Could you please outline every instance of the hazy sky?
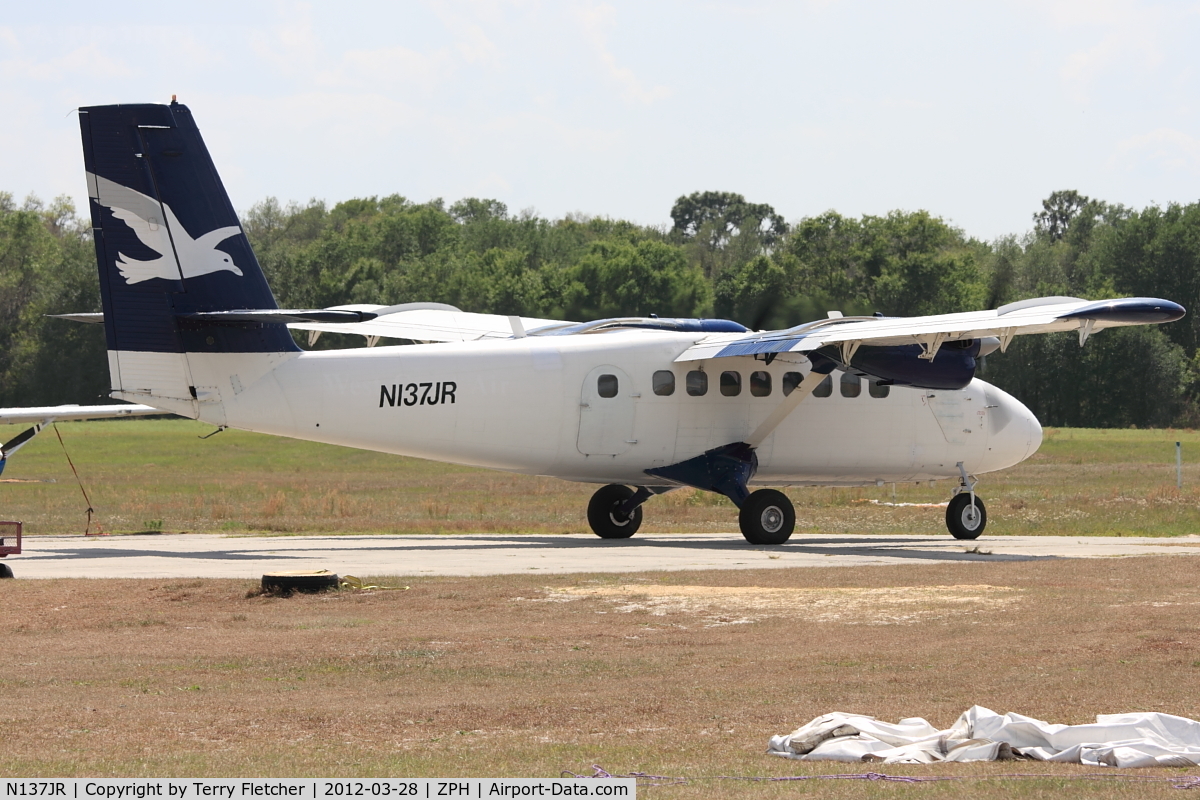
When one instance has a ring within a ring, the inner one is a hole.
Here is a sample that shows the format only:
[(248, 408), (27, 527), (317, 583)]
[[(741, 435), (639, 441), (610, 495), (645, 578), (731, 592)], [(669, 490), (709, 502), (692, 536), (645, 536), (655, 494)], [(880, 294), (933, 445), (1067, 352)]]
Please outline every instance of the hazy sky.
[(1060, 188), (1131, 206), (1200, 201), (1200, 3), (1103, 0), (864, 2), (825, 0), (782, 2), (534, 2), (225, 2), (6, 3), (0, 33), (0, 190), (49, 198), (65, 192), (86, 212), (76, 106), (178, 99), (191, 107), (238, 209), (271, 195), (283, 201), (400, 194), (412, 199), (489, 197), (554, 218), (573, 211), (665, 225), (675, 197), (698, 190), (735, 190), (793, 220), (832, 208), (849, 215), (924, 208), (984, 239), (1027, 230), (1042, 198)]

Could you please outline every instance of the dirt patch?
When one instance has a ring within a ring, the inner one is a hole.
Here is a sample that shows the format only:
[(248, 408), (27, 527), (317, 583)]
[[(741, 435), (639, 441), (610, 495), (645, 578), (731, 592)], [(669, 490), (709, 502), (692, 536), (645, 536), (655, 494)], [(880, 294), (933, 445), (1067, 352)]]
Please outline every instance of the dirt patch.
[[(1192, 607), (1200, 601), (1196, 556), (640, 574), (377, 579), (410, 591), (352, 591), (290, 598), (246, 597), (257, 582), (218, 580), (13, 580), (0, 582), (0, 715), (7, 776), (558, 776), (562, 770), (590, 773), (591, 766), (704, 779), (719, 775), (791, 776), (865, 772), (863, 765), (789, 762), (764, 756), (767, 739), (835, 709), (892, 720), (919, 715), (944, 728), (973, 703), (1071, 725), (1091, 721), (1097, 713), (1155, 710), (1200, 719), (1200, 626)], [(643, 797), (782, 797), (810, 791), (824, 797), (865, 797), (911, 789), (924, 796), (1058, 797), (1075, 785), (1076, 795), (1144, 797), (1153, 787), (1070, 782), (1088, 771), (1066, 765), (1021, 764), (1020, 773), (1047, 775), (1032, 784), (1005, 781), (891, 786), (852, 782), (765, 785), (712, 780), (639, 792)], [(888, 772), (992, 779), (1012, 771), (1011, 764), (888, 768)], [(904, 618), (901, 624), (868, 624), (884, 613)], [(1179, 775), (1177, 770), (1148, 770), (1138, 776)]]
[(956, 615), (993, 612), (1013, 606), (1019, 599), (1019, 591), (1012, 587), (981, 585), (857, 588), (792, 588), (709, 586), (675, 586), (571, 587), (547, 590), (547, 600), (594, 598), (608, 601), (614, 611), (620, 613), (647, 612), (654, 616), (698, 617), (706, 627), (750, 623), (771, 617), (801, 617), (810, 622), (882, 625), (911, 623), (952, 614)]

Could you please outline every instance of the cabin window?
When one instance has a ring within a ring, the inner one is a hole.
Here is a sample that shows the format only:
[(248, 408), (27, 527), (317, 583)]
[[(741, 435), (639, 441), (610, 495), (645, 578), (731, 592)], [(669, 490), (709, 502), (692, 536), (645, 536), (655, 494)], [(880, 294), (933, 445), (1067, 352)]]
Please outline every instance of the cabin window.
[(818, 385), (813, 392), (813, 396), (823, 398), (830, 397), (832, 393), (832, 375), (827, 375)]
[(750, 380), (750, 384), (751, 394), (756, 397), (763, 397), (771, 395), (772, 381), (770, 373), (765, 371), (756, 371), (751, 373)]
[(843, 397), (858, 397), (861, 393), (861, 379), (859, 375), (848, 372), (843, 372), (840, 381), (840, 392)]
[(786, 372), (783, 376), (781, 384), (782, 391), (785, 396), (790, 395), (793, 390), (799, 385), (803, 377), (800, 372)]
[(664, 396), (672, 396), (675, 390), (675, 377), (673, 372), (668, 370), (661, 370), (653, 372), (652, 383), (653, 391), (655, 395)]
[(689, 395), (694, 396), (702, 396), (706, 394), (708, 389), (708, 381), (707, 374), (698, 370), (688, 372), (686, 379), (686, 390)]
[(740, 373), (733, 371), (723, 371), (720, 377), (720, 390), (722, 395), (727, 396), (738, 396), (741, 391), (741, 378)]
[(888, 384), (882, 384), (877, 380), (873, 379), (868, 381), (868, 390), (871, 397), (878, 398), (885, 398), (889, 396), (891, 386)]
[(605, 398), (611, 398), (616, 396), (618, 392), (618, 380), (617, 376), (610, 374), (601, 374), (598, 379), (597, 391), (600, 397)]

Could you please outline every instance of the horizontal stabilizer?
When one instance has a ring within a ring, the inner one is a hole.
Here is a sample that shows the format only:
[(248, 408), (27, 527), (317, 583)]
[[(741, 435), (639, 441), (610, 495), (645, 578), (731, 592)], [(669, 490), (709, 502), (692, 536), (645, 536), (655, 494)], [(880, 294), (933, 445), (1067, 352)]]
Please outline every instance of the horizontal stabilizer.
[(104, 314), (101, 312), (89, 312), (85, 313), (75, 313), (47, 315), (48, 317), (63, 319), (78, 322), (100, 324), (104, 323)]

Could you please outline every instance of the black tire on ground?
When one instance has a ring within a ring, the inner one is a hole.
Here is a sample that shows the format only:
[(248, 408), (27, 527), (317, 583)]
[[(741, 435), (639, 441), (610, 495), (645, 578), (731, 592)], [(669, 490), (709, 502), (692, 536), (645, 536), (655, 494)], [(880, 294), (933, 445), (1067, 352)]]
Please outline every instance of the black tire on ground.
[(946, 512), (946, 523), (950, 532), (956, 539), (965, 540), (971, 540), (979, 537), (986, 526), (987, 516), (985, 507), (981, 499), (976, 495), (973, 510), (971, 504), (971, 496), (969, 492), (961, 492), (953, 497), (948, 504)]
[(621, 517), (616, 510), (636, 492), (626, 486), (613, 484), (604, 486), (593, 494), (588, 506), (587, 516), (590, 527), (597, 536), (607, 539), (622, 539), (632, 537), (639, 529), (642, 519), (642, 510), (639, 505), (628, 518)]
[(779, 545), (785, 543), (794, 531), (795, 523), (795, 513), (793, 505), (786, 495), (776, 490), (763, 489), (751, 493), (741, 508), (739, 514), (739, 523), (742, 534), (749, 543), (757, 545)]
[(6, 564), (0, 562), (0, 579), (10, 579), (15, 577), (13, 572), (11, 568)]
[(314, 571), (284, 572), (267, 573), (262, 576), (262, 589), (264, 593), (287, 596), (294, 592), (309, 593), (315, 593), (339, 588), (339, 576), (327, 570)]

